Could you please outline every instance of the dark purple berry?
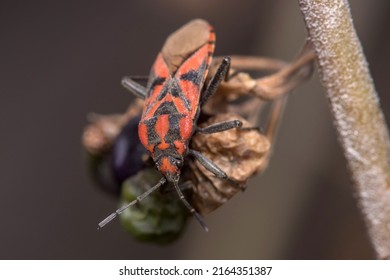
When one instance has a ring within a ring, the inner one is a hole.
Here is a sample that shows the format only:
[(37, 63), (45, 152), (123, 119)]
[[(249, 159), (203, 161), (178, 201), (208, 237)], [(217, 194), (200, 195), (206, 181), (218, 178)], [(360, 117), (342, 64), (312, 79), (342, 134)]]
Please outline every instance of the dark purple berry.
[(109, 161), (112, 171), (114, 177), (119, 185), (128, 178), (138, 173), (144, 166), (144, 158), (147, 152), (141, 143), (138, 136), (138, 124), (140, 120), (141, 116), (137, 116), (129, 121), (123, 128), (122, 130), (115, 140), (111, 149), (109, 157)]

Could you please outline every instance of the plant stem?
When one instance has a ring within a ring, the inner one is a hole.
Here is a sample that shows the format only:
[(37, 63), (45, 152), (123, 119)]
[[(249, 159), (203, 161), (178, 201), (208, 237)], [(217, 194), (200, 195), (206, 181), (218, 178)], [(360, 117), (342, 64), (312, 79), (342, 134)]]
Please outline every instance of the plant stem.
[(372, 243), (379, 259), (390, 259), (390, 179), (389, 174), (390, 146), (388, 130), (380, 107), (379, 102), (361, 45), (354, 28), (347, 0), (299, 0), (300, 6), (310, 38), (317, 56), (321, 81), (330, 102), (335, 124), (356, 190)]

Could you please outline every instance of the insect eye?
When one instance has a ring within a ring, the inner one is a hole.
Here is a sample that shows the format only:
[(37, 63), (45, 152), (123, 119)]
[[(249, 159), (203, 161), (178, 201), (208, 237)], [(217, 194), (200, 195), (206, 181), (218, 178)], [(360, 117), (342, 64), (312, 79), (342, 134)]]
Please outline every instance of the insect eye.
[(180, 160), (175, 159), (173, 162), (177, 167), (181, 167), (183, 164), (184, 163)]
[(171, 157), (170, 159), (170, 163), (178, 169), (181, 169), (183, 165), (183, 160), (177, 158)]

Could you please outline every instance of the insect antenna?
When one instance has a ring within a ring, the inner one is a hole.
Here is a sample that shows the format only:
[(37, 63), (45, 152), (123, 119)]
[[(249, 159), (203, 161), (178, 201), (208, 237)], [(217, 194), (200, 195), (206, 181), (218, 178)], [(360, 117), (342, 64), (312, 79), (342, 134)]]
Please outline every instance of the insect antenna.
[(154, 191), (160, 187), (166, 182), (166, 178), (162, 177), (158, 183), (154, 186), (140, 195), (134, 200), (118, 209), (103, 220), (98, 224), (98, 229), (102, 228), (103, 227), (122, 213), (128, 208), (140, 202), (146, 197)]
[(179, 196), (183, 203), (189, 210), (194, 217), (203, 229), (207, 232), (208, 232), (208, 228), (202, 217), (196, 211), (187, 201), (184, 196), (178, 185), (178, 181), (173, 181), (175, 189), (179, 195)]

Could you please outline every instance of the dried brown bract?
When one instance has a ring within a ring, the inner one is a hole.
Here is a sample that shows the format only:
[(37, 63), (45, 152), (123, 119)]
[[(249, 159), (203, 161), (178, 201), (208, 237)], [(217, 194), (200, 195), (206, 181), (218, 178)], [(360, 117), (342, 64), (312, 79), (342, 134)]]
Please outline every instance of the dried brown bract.
[[(196, 134), (192, 140), (192, 147), (199, 151), (227, 173), (231, 179), (244, 184), (252, 176), (264, 168), (268, 161), (271, 144), (268, 138), (260, 133), (258, 129), (232, 129), (222, 132), (208, 135), (202, 134)], [(201, 164), (196, 161), (191, 163), (194, 174), (194, 193), (192, 199), (194, 207), (203, 215), (207, 214), (215, 209), (224, 203), (241, 190), (235, 186), (230, 184), (224, 180), (218, 178), (213, 174), (205, 169)], [(235, 114), (220, 114), (211, 118), (206, 122), (201, 125), (201, 127), (220, 122), (236, 119), (242, 121), (244, 128), (252, 128), (251, 124), (243, 118)]]

